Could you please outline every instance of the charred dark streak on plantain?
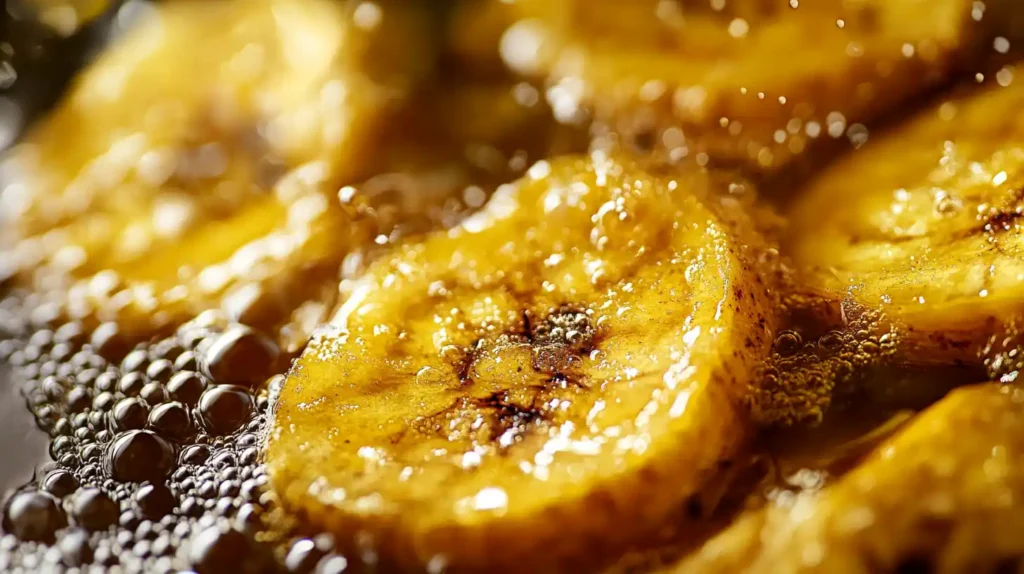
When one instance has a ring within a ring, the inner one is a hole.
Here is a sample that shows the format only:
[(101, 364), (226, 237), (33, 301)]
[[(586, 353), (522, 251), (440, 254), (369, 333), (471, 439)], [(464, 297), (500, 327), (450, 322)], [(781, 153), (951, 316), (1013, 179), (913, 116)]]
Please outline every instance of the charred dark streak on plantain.
[(1015, 229), (1017, 221), (1024, 217), (1024, 206), (1020, 205), (1024, 202), (1024, 188), (1015, 188), (1010, 193), (1010, 198), (1006, 207), (999, 208), (986, 215), (980, 216), (981, 223), (976, 227), (955, 235), (954, 240), (965, 239), (978, 234), (984, 234), (994, 237)]
[[(533, 353), (532, 367), (535, 372), (544, 374), (549, 376), (548, 382), (566, 382), (583, 388), (578, 371), (582, 357), (588, 355), (596, 348), (597, 330), (593, 325), (586, 310), (572, 304), (562, 304), (540, 321), (536, 321), (532, 312), (524, 309), (521, 314), (522, 322), (518, 329), (499, 337), (500, 341), (525, 343), (531, 346)], [(468, 366), (462, 365), (468, 373)]]
[(981, 231), (988, 233), (999, 233), (1012, 230), (1015, 222), (1024, 216), (1019, 207), (1009, 211), (1000, 210), (986, 218), (982, 227)]
[(580, 358), (569, 349), (559, 346), (548, 346), (534, 349), (532, 367), (534, 371), (548, 376), (547, 382), (557, 383), (562, 382), (570, 382), (574, 385), (583, 387), (579, 380), (579, 370)]
[(533, 328), (529, 310), (523, 309), (521, 313), (521, 317), (523, 322), (521, 333), (531, 344), (533, 341)]
[(586, 310), (572, 304), (563, 304), (555, 308), (542, 321), (537, 320), (528, 301), (521, 301), (521, 320), (495, 339), (481, 338), (462, 348), (460, 353), (449, 361), (461, 388), (467, 390), (474, 385), (472, 373), (474, 364), (481, 354), (504, 345), (528, 344), (534, 354), (531, 366), (536, 373), (546, 375), (541, 384), (529, 386), (532, 397), (526, 405), (511, 400), (510, 389), (495, 392), (483, 398), (458, 397), (448, 406), (433, 413), (421, 416), (410, 422), (409, 427), (391, 437), (391, 442), (395, 444), (403, 440), (410, 431), (448, 437), (444, 421), (458, 418), (459, 413), (470, 413), (475, 411), (489, 419), (486, 431), (488, 440), (497, 441), (507, 435), (513, 444), (532, 426), (550, 421), (538, 401), (548, 392), (558, 389), (587, 389), (580, 372), (581, 355), (589, 355), (595, 348), (598, 331), (593, 325)]
[(456, 374), (461, 386), (465, 387), (471, 385), (473, 382), (469, 374), (474, 360), (473, 354), (469, 352), (463, 352), (455, 362), (454, 365)]
[[(399, 431), (395, 433), (390, 437), (389, 441), (391, 445), (396, 445), (400, 443), (405, 437), (408, 433), (412, 426), (406, 427)], [(350, 441), (345, 440), (345, 444), (349, 444)]]
[(576, 389), (585, 390), (589, 389), (589, 387), (581, 382), (577, 377), (570, 378), (565, 375), (560, 373), (557, 373), (544, 381), (546, 384), (555, 386), (561, 389), (565, 389), (569, 387), (575, 387)]
[(541, 422), (547, 422), (548, 418), (542, 409), (536, 405), (538, 395), (534, 395), (529, 405), (520, 405), (509, 400), (508, 391), (498, 391), (482, 399), (476, 399), (475, 403), (479, 408), (491, 410), (494, 414), (494, 424), (489, 427), (489, 439), (493, 442), (510, 432), (514, 433), (511, 438), (513, 443), (518, 442), (528, 428)]
[(581, 357), (588, 355), (595, 349), (595, 340), (597, 333), (587, 313), (574, 306), (563, 304), (533, 328), (532, 340), (534, 345), (532, 367), (537, 372), (550, 375), (546, 382), (563, 386), (570, 385), (580, 388), (585, 388), (580, 371)]
[[(500, 445), (502, 451), (517, 443), (529, 429), (552, 420), (538, 402), (545, 388), (540, 386), (530, 387), (534, 391), (528, 404), (520, 404), (512, 400), (508, 390), (496, 391), (483, 398), (458, 397), (450, 405), (430, 414), (418, 417), (405, 428), (390, 437), (391, 444), (398, 444), (412, 432), (421, 435), (434, 435), (451, 441), (449, 422), (454, 420), (486, 417), (486, 440), (494, 443), (510, 432), (508, 444)], [(471, 414), (468, 418), (464, 414)]]
[(593, 339), (596, 333), (594, 328), (586, 311), (576, 306), (568, 304), (562, 304), (541, 322), (532, 328), (531, 342), (539, 346), (546, 346), (559, 345), (568, 347), (579, 353), (589, 353), (593, 348)]

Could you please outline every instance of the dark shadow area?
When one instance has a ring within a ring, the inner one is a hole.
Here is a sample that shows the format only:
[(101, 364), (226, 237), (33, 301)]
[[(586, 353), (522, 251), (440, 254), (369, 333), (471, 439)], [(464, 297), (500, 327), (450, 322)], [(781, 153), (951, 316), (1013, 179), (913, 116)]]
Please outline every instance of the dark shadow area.
[(73, 77), (100, 52), (128, 18), (131, 7), (123, 0), (113, 1), (105, 13), (80, 28), (72, 35), (64, 37), (37, 21), (18, 0), (3, 0), (0, 25), (0, 152), (12, 145), (35, 119), (48, 110), (60, 97)]

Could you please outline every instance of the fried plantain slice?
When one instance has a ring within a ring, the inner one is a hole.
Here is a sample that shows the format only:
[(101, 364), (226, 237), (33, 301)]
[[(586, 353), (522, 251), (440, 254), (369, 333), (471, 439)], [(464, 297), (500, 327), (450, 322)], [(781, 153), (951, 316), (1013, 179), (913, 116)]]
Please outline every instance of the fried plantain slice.
[[(374, 149), (370, 135), (379, 125), (382, 113), (429, 65), (429, 45), (420, 12), (391, 9), (375, 28), (366, 31), (336, 4), (317, 0), (259, 0), (255, 2), (174, 2), (163, 6), (144, 23), (108, 51), (77, 82), (60, 106), (33, 133), (8, 165), (21, 185), (11, 202), (24, 236), (41, 233), (88, 211), (111, 210), (138, 197), (173, 188), (191, 195), (236, 198), (293, 167), (320, 161), (331, 176), (353, 179)], [(138, 199), (124, 210), (139, 208)]]
[(893, 571), (973, 572), (994, 571), (1017, 561), (1024, 553), (1020, 530), (1024, 525), (1024, 512), (1019, 501), (1024, 489), (1024, 395), (1018, 387), (987, 384), (958, 389), (914, 419), (904, 429), (878, 447), (860, 466), (817, 494), (802, 495), (786, 504), (747, 514), (673, 570), (679, 572), (824, 572), (835, 573)]
[(338, 266), (352, 246), (373, 240), (371, 231), (352, 224), (354, 207), (338, 204), (337, 185), (372, 174), (376, 133), (431, 64), (430, 26), (419, 4), (378, 6), (372, 22), (341, 5), (319, 0), (261, 0), (254, 2), (176, 2), (166, 4), (89, 68), (54, 112), (4, 162), (3, 214), (7, 220), (2, 232), (5, 272), (32, 290), (64, 295), (73, 315), (120, 322), (141, 331), (214, 304), (232, 288), (254, 284), (279, 291), (305, 293), (310, 269), (327, 272), (333, 284)]
[(674, 159), (689, 157), (744, 167), (765, 174), (790, 165), (818, 140), (847, 139), (858, 147), (868, 134), (863, 124), (944, 80), (964, 56), (989, 47), (1005, 12), (1020, 11), (1009, 3), (987, 2), (982, 6), (969, 0), (748, 1), (706, 1), (678, 2), (605, 0), (596, 8), (593, 2), (550, 2), (520, 1), (525, 18), (510, 28), (503, 39), (502, 54), (514, 69), (552, 76), (548, 96), (557, 115), (571, 121), (590, 115), (602, 126), (641, 150), (657, 149)]
[(930, 364), (979, 364), (984, 359), (993, 376), (1012, 376), (1019, 361), (1012, 350), (1019, 342), (1017, 325), (1022, 312), (1023, 244), (1020, 218), (1024, 210), (1024, 126), (1016, 113), (1024, 103), (1024, 87), (1011, 79), (1019, 71), (1006, 67), (982, 93), (956, 97), (925, 111), (824, 170), (789, 210), (791, 229), (786, 245), (809, 290), (827, 299), (846, 299), (849, 305), (878, 311), (877, 330), (892, 331), (894, 347), (904, 362)]
[(686, 510), (713, 507), (725, 470), (736, 462), (752, 428), (745, 402), (772, 337), (772, 285), (758, 264), (760, 241), (748, 234), (737, 209), (719, 217), (698, 198), (719, 192), (727, 184), (704, 172), (656, 177), (633, 165), (595, 154), (592, 158), (567, 157), (534, 165), (522, 181), (500, 188), (484, 209), (452, 230), (403, 247), (342, 289), (347, 296), (328, 328), (315, 337), (291, 370), (280, 396), (266, 456), (273, 487), (286, 508), (335, 533), (343, 543), (400, 566), (550, 570), (603, 559)]

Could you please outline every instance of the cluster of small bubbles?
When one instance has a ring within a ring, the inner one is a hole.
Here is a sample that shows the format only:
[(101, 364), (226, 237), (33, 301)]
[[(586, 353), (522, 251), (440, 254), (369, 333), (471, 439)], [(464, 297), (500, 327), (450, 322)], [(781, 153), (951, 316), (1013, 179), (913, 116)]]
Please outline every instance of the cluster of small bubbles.
[(534, 343), (540, 345), (550, 345), (559, 344), (574, 347), (584, 345), (595, 335), (595, 329), (591, 318), (593, 311), (589, 309), (583, 311), (570, 308), (561, 308), (556, 310), (533, 327), (532, 338)]
[(979, 350), (979, 354), (991, 380), (998, 381), (1005, 384), (1017, 383), (1020, 371), (1024, 369), (1024, 357), (1021, 351), (1022, 330), (1020, 317), (1016, 317), (1004, 321), (1000, 329), (989, 337)]
[(857, 305), (851, 301), (831, 302), (815, 297), (791, 295), (782, 303), (787, 326), (776, 335), (771, 355), (761, 368), (761, 385), (755, 390), (754, 409), (760, 419), (767, 424), (788, 425), (819, 422), (832, 401), (838, 388), (853, 386), (855, 377), (869, 376), (873, 369), (883, 368), (896, 349), (899, 334), (891, 327), (883, 327), (886, 323), (880, 312)]
[(7, 498), (3, 506), (3, 537), (0, 541), (0, 570), (9, 571), (80, 569), (118, 569), (123, 572), (271, 572), (279, 568), (269, 547), (256, 541), (269, 500), (260, 449), (269, 411), (268, 380), (281, 381), (282, 359), (272, 338), (216, 314), (201, 315), (169, 336), (115, 350), (100, 348), (117, 335), (116, 325), (104, 331), (75, 322), (61, 322), (59, 313), (42, 313), (34, 320), (21, 313), (29, 305), (4, 302), (0, 303), (1, 351), (39, 428), (50, 436), (50, 461), (37, 469), (32, 480)]

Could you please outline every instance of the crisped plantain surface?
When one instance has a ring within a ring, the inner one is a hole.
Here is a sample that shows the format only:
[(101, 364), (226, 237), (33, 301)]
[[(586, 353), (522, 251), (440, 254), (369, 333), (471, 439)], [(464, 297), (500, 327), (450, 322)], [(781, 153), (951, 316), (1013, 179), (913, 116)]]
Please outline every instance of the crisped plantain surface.
[(763, 247), (736, 210), (721, 218), (700, 199), (715, 205), (727, 182), (703, 172), (653, 176), (634, 165), (597, 155), (537, 163), (523, 180), (500, 188), (484, 209), (451, 230), (401, 248), (372, 265), (365, 276), (341, 286), (347, 299), (294, 365), (280, 395), (266, 457), (272, 485), (286, 508), (333, 532), (344, 547), (370, 553), (384, 563), (412, 569), (445, 566), (454, 571), (478, 568), (541, 571), (582, 568), (605, 559), (683, 514), (695, 518), (714, 505), (753, 428), (745, 404), (756, 381), (754, 371), (772, 339), (772, 288), (756, 260)]
[[(1016, 70), (1006, 69), (998, 81), (977, 93), (954, 98), (925, 110), (889, 133), (875, 137), (865, 147), (825, 169), (791, 207), (788, 251), (813, 291), (847, 299), (885, 314), (881, 321), (892, 323), (910, 362), (977, 361), (978, 353), (995, 354), (1003, 344), (1003, 336), (1014, 334), (1022, 308), (1024, 265), (1020, 218), (1024, 210), (1024, 126), (1018, 113), (1024, 103), (1024, 85), (1011, 79)], [(1012, 355), (988, 357), (993, 374), (1010, 370)]]
[(1018, 387), (989, 384), (957, 389), (875, 450), (860, 466), (817, 494), (802, 494), (789, 504), (747, 514), (678, 567), (677, 572), (825, 572), (837, 574), (886, 571), (975, 572), (1004, 571), (1024, 554), (1021, 530), (1024, 526), (1024, 512), (1020, 500), (1024, 493), (1024, 395)]
[(988, 2), (982, 6), (970, 0), (802, 0), (662, 2), (657, 0), (585, 2), (521, 1), (526, 18), (509, 29), (502, 48), (506, 61), (527, 72), (551, 74), (554, 85), (547, 91), (556, 113), (567, 119), (579, 118), (583, 109), (640, 149), (659, 148), (675, 160), (686, 157), (741, 165), (765, 173), (787, 166), (818, 140), (844, 139), (859, 147), (867, 133), (863, 124), (944, 80), (963, 56), (991, 45), (992, 29), (1003, 23), (1002, 14), (1016, 9), (1010, 3)]
[(279, 291), (293, 306), (309, 294), (312, 276), (325, 274), (332, 280), (348, 249), (373, 239), (370, 231), (352, 223), (355, 207), (337, 202), (337, 185), (373, 173), (370, 159), (378, 155), (376, 133), (431, 62), (428, 23), (418, 7), (388, 6), (387, 16), (371, 26), (356, 21), (350, 8), (320, 0), (223, 1), (166, 3), (84, 73), (58, 108), (17, 147), (4, 165), (2, 244), (5, 272), (32, 289), (66, 295), (70, 314), (131, 324), (192, 313), (216, 303), (234, 287)]

